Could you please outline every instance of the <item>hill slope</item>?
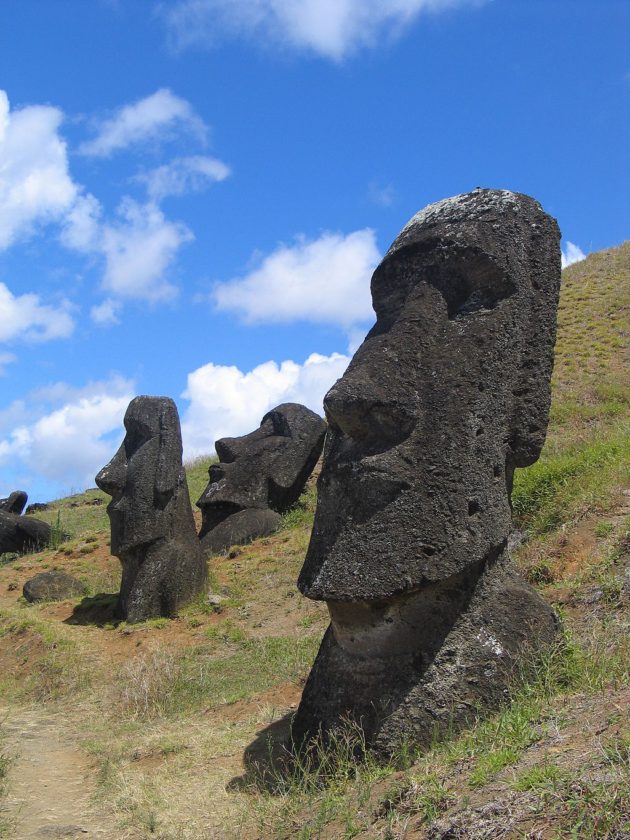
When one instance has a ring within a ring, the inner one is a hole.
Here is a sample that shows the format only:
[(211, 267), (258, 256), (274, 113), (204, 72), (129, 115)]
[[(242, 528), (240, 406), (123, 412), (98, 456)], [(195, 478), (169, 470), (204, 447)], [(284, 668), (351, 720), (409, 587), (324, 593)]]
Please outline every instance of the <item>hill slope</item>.
[[(294, 584), (308, 543), (315, 497), (312, 485), (276, 535), (211, 560), (211, 587), (223, 600), (198, 599), (174, 621), (160, 620), (129, 626), (112, 622), (112, 606), (119, 579), (119, 562), (108, 554), (109, 533), (103, 494), (96, 490), (54, 503), (44, 516), (71, 534), (71, 540), (37, 554), (4, 560), (0, 568), (0, 685), (4, 719), (0, 779), (6, 788), (0, 828), (9, 837), (42, 836), (41, 829), (79, 836), (81, 827), (106, 838), (260, 838), (630, 837), (628, 778), (630, 752), (627, 611), (630, 596), (630, 396), (627, 389), (630, 280), (630, 242), (569, 267), (563, 274), (551, 425), (541, 462), (517, 474), (513, 501), (520, 525), (529, 535), (516, 557), (524, 573), (563, 614), (567, 636), (555, 652), (515, 690), (512, 702), (502, 712), (423, 756), (401, 755), (391, 768), (352, 759), (355, 732), (337, 745), (335, 766), (287, 768), (277, 757), (328, 618), (324, 607), (301, 599)], [(18, 599), (24, 580), (43, 568), (61, 568), (83, 579), (91, 593), (86, 599), (30, 606)], [(205, 482), (207, 461), (188, 470), (193, 500)], [(33, 740), (24, 748), (25, 730)]]

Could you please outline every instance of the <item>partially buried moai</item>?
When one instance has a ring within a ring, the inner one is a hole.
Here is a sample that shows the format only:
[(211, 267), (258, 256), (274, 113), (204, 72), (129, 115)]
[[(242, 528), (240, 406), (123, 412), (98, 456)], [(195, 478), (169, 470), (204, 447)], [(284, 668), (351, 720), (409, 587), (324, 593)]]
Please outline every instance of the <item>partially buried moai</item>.
[(123, 442), (113, 459), (96, 476), (96, 484), (113, 498), (107, 508), (111, 525), (111, 552), (120, 558), (122, 565), (122, 579), (116, 616), (135, 623), (154, 617), (175, 615), (179, 606), (187, 601), (203, 588), (206, 577), (206, 564), (197, 537), (182, 460), (182, 443), (179, 419), (175, 403), (167, 397), (140, 396), (131, 401), (124, 417), (126, 434)]
[(336, 729), (346, 718), (361, 722), (369, 745), (388, 755), (404, 740), (427, 746), (437, 732), (463, 725), (482, 709), (496, 707), (505, 695), (516, 667), (555, 637), (558, 624), (550, 607), (514, 572), (506, 548), (511, 525), (510, 498), (514, 469), (532, 464), (539, 456), (546, 435), (560, 277), (559, 229), (533, 198), (506, 191), (481, 189), (430, 205), (410, 220), (373, 274), (371, 289), (377, 320), (343, 376), (324, 398), (328, 428), (312, 538), (298, 584), (305, 596), (327, 602), (331, 619), (293, 724), (296, 742)]
[(297, 501), (321, 454), (327, 424), (320, 416), (303, 405), (295, 403), (285, 403), (275, 407), (265, 414), (256, 430), (244, 436), (217, 440), (215, 446), (220, 461), (209, 467), (209, 483), (197, 503), (203, 515), (200, 537), (202, 546), (208, 554), (218, 553), (235, 543), (245, 543), (274, 531), (281, 522), (281, 515)]

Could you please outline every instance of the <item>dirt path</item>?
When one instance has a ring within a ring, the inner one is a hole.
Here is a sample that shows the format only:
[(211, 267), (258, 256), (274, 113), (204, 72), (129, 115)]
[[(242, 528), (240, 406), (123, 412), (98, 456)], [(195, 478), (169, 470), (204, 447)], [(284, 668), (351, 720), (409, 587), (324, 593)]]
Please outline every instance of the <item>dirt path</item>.
[(8, 795), (4, 803), (5, 815), (14, 827), (10, 836), (17, 840), (28, 840), (44, 838), (102, 838), (106, 840), (116, 840), (111, 821), (92, 805), (90, 799), (94, 786), (92, 779), (93, 771), (87, 756), (73, 744), (66, 719), (43, 709), (3, 709), (0, 714), (6, 739), (4, 746), (5, 752), (17, 757), (10, 769)]

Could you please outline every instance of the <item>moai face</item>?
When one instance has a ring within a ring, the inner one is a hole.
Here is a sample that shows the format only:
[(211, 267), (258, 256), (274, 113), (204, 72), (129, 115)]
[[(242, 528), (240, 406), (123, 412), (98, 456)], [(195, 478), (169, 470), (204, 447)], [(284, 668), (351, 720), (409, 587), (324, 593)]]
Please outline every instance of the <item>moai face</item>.
[(275, 407), (264, 416), (258, 429), (243, 437), (219, 439), (215, 445), (220, 462), (211, 466), (209, 472), (210, 482), (197, 504), (204, 512), (204, 530), (213, 527), (228, 516), (241, 510), (252, 508), (270, 508), (279, 512), (286, 510), (298, 497), (320, 454), (326, 427), (324, 421), (316, 414), (302, 405), (289, 403)]
[(172, 400), (142, 396), (131, 401), (124, 418), (126, 434), (122, 444), (114, 457), (96, 476), (96, 484), (113, 498), (107, 508), (111, 524), (111, 552), (120, 555), (171, 535), (172, 525), (169, 504), (178, 485), (181, 466), (182, 443), (176, 407)]
[(384, 601), (439, 583), (479, 563), (503, 545), (511, 527), (510, 494), (513, 468), (535, 462), (544, 441), (548, 416), (559, 272), (559, 233), (556, 224), (532, 198), (504, 191), (479, 190), (431, 205), (412, 219), (399, 235), (372, 277), (372, 297), (377, 320), (343, 377), (329, 391), (324, 402), (329, 425), (312, 539), (298, 585), (305, 596), (330, 602)]

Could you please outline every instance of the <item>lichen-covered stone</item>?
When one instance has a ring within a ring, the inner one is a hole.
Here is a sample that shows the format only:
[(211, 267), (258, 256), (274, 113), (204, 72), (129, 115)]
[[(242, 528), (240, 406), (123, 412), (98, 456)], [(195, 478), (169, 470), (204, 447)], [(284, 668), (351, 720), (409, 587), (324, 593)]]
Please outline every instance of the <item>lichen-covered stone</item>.
[(190, 502), (185, 472), (182, 465), (182, 445), (179, 419), (175, 403), (170, 398), (141, 396), (131, 401), (124, 418), (126, 437), (114, 458), (96, 476), (96, 484), (113, 498), (107, 508), (111, 525), (111, 551), (120, 558), (122, 565), (122, 582), (116, 614), (130, 623), (154, 617), (175, 615), (179, 607), (202, 589), (206, 578), (206, 563), (197, 538)]
[(332, 619), (296, 717), (295, 734), (299, 739), (336, 726), (345, 715), (361, 719), (370, 743), (389, 753), (403, 734), (425, 744), (434, 725), (462, 723), (476, 707), (493, 706), (502, 698), (512, 669), (526, 649), (552, 639), (557, 625), (551, 610), (512, 570), (505, 550), (511, 527), (510, 493), (514, 469), (532, 464), (539, 456), (547, 428), (560, 275), (559, 231), (556, 222), (530, 197), (506, 191), (479, 190), (431, 205), (413, 218), (396, 239), (372, 277), (372, 294), (377, 320), (343, 376), (325, 396), (325, 409), (329, 425), (312, 537), (298, 586), (307, 597), (327, 601)]

